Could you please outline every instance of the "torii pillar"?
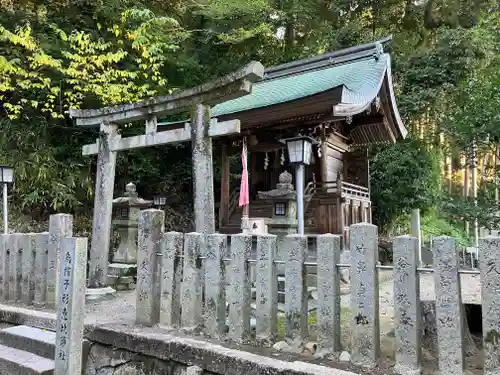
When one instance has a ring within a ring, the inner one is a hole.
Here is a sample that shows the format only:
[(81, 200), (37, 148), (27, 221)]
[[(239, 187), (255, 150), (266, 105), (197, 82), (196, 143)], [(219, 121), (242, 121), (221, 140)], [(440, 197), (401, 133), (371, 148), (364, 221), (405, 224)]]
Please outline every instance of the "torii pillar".
[(196, 232), (210, 234), (215, 232), (215, 225), (213, 173), (212, 139), (207, 136), (210, 122), (210, 107), (202, 104), (197, 104), (193, 109), (191, 126), (192, 154), (192, 161), (194, 188), (194, 211)]

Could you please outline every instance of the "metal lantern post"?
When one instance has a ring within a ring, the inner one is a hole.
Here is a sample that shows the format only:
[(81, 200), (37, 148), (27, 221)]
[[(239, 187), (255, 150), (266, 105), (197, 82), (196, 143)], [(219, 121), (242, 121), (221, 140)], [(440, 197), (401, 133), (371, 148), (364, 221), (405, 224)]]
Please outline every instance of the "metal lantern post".
[(290, 163), (296, 165), (296, 176), (297, 198), (297, 210), (298, 230), (298, 234), (304, 234), (304, 175), (305, 165), (310, 165), (312, 158), (312, 145), (318, 143), (313, 139), (306, 136), (300, 136), (298, 137), (285, 139), (280, 142), (286, 143)]
[(4, 234), (8, 234), (8, 212), (7, 195), (8, 191), (7, 190), (8, 184), (13, 182), (13, 168), (5, 165), (0, 165), (0, 181), (3, 186), (3, 216), (4, 230)]

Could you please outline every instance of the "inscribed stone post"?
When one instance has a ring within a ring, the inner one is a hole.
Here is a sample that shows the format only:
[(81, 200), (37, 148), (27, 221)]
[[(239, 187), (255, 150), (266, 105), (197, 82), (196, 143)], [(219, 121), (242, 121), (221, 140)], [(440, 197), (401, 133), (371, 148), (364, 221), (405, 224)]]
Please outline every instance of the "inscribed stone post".
[(46, 300), (47, 290), (47, 283), (48, 257), (49, 239), (50, 237), (49, 232), (35, 234), (35, 247), (36, 251), (35, 254), (34, 277), (35, 286), (34, 299), (34, 303), (36, 306), (40, 306), (44, 304)]
[(500, 237), (487, 237), (480, 240), (479, 259), (481, 274), (482, 296), (482, 317), (483, 339), (484, 361), (484, 375), (498, 375), (500, 372), (500, 283)]
[(274, 262), (277, 258), (277, 235), (259, 235), (257, 239), (257, 262), (256, 267), (257, 271), (256, 280), (256, 338), (264, 343), (271, 343), (275, 341), (277, 333), (277, 310), (278, 302), (277, 295), (278, 291), (276, 266)]
[(288, 235), (282, 243), (283, 249), (279, 250), (281, 254), (287, 254), (285, 269), (285, 332), (286, 338), (295, 344), (300, 344), (307, 339), (308, 333), (308, 298), (306, 269), (304, 263), (307, 257), (308, 246), (307, 241), (307, 237), (303, 235)]
[(110, 242), (112, 211), (112, 205), (114, 186), (116, 159), (116, 151), (111, 151), (110, 146), (115, 140), (121, 138), (117, 131), (117, 126), (112, 124), (102, 123), (100, 130), (100, 136), (98, 144), (98, 150), (94, 206), (90, 258), (89, 281), (89, 287), (94, 288), (106, 287), (108, 264), (108, 257)]
[(230, 276), (229, 301), (230, 305), (229, 310), (229, 335), (231, 339), (237, 342), (243, 342), (249, 339), (250, 331), (251, 294), (250, 273), (250, 269), (248, 261), (250, 257), (252, 246), (252, 236), (244, 234), (236, 234), (231, 237), (231, 263)]
[(374, 366), (380, 355), (379, 297), (378, 276), (376, 267), (378, 260), (378, 234), (376, 225), (361, 223), (350, 226), (351, 277), (351, 312), (353, 317), (351, 323), (351, 342), (352, 352), (351, 359), (353, 363), (364, 366)]
[(49, 221), (49, 245), (47, 279), (47, 307), (54, 308), (56, 307), (58, 282), (57, 281), (60, 260), (61, 244), (63, 238), (72, 236), (73, 219), (71, 215), (65, 214), (57, 214), (55, 215), (51, 215)]
[(4, 267), (5, 271), (4, 278), (4, 300), (9, 301), (13, 299), (12, 294), (12, 288), (15, 284), (16, 260), (15, 256), (13, 259), (13, 257), (16, 245), (16, 237), (12, 234), (3, 234), (4, 252)]
[(23, 234), (16, 233), (12, 234), (5, 235), (6, 241), (6, 252), (8, 259), (8, 300), (16, 302), (20, 299), (20, 292), (21, 270), (21, 261), (18, 244), (19, 237)]
[(21, 301), (27, 305), (32, 303), (34, 299), (34, 253), (36, 244), (35, 241), (35, 236), (34, 232), (29, 234), (25, 234), (20, 237), (18, 242), (21, 258)]
[(207, 241), (205, 264), (205, 298), (204, 325), (206, 333), (211, 337), (219, 337), (223, 335), (225, 330), (226, 312), (225, 283), (225, 272), (224, 255), (226, 254), (227, 242), (227, 236), (223, 234), (211, 234), (206, 237)]
[(417, 238), (406, 236), (400, 236), (395, 239), (393, 248), (394, 256), (394, 296), (395, 322), (396, 358), (396, 369), (398, 373), (407, 374), (420, 374), (421, 347), (421, 325), (420, 302), (420, 284), (417, 269), (420, 263), (419, 250), (419, 242)]
[(341, 351), (340, 334), (341, 336), (340, 313), (340, 281), (340, 273), (336, 265), (340, 263), (341, 245), (341, 237), (329, 234), (325, 234), (317, 237), (317, 285), (318, 305), (317, 324), (318, 344), (319, 348), (331, 352)]
[(183, 247), (184, 237), (182, 233), (174, 232), (169, 232), (165, 234), (162, 243), (162, 272), (161, 289), (160, 324), (172, 327), (176, 327), (180, 326), (181, 320), (181, 294), (182, 272), (182, 262), (181, 258), (183, 251)]
[(85, 301), (85, 291), (87, 264), (87, 238), (66, 237), (62, 241), (62, 254), (59, 276), (59, 293), (57, 307), (56, 338), (55, 363), (54, 375), (80, 375), (82, 372), (82, 345), (84, 329)]
[(458, 260), (456, 244), (456, 239), (449, 237), (436, 237), (433, 242), (434, 279), (436, 298), (436, 322), (438, 338), (439, 366), (440, 375), (452, 375), (462, 374), (464, 367), (463, 323), (462, 314), (463, 310), (461, 296), (460, 277), (458, 273)]
[(158, 270), (158, 255), (161, 251), (161, 244), (163, 235), (162, 230), (164, 226), (164, 211), (156, 209), (148, 209), (142, 211), (140, 215), (139, 224), (137, 262), (136, 308), (136, 323), (140, 325), (153, 326), (159, 322), (160, 310), (160, 297), (161, 299)]
[(6, 245), (5, 247), (6, 236), (0, 233), (0, 302), (7, 300), (8, 294), (8, 258), (6, 252)]
[(192, 136), (192, 157), (194, 188), (194, 204), (195, 226), (196, 231), (201, 233), (208, 234), (215, 232), (214, 194), (213, 181), (212, 141), (208, 134), (208, 129), (210, 122), (210, 107), (202, 104), (198, 104), (193, 107), (191, 128)]
[(205, 243), (203, 234), (194, 232), (196, 233), (186, 233), (184, 237), (183, 280), (181, 288), (181, 302), (182, 310), (181, 325), (184, 327), (197, 328), (203, 324), (203, 315), (202, 284), (200, 283), (201, 275), (201, 266), (199, 258)]

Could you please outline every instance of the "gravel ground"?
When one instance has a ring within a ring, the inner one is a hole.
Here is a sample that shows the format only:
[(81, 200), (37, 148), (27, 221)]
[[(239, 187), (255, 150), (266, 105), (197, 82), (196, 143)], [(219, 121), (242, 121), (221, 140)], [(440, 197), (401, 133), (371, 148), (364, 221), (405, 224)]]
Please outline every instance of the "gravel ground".
[[(135, 291), (123, 291), (118, 293), (113, 299), (98, 301), (88, 301), (86, 305), (86, 323), (110, 323), (133, 324), (135, 319)], [(394, 291), (394, 284), (392, 280), (392, 272), (384, 270), (379, 273), (380, 287), (380, 315), (391, 319), (394, 315), (393, 301)], [(479, 276), (462, 274), (461, 277), (462, 297), (463, 303), (474, 304), (481, 304), (481, 289)], [(432, 274), (422, 274), (420, 282), (420, 292), (422, 300), (435, 300), (434, 280)], [(350, 294), (341, 296), (341, 305), (346, 308), (350, 308)]]

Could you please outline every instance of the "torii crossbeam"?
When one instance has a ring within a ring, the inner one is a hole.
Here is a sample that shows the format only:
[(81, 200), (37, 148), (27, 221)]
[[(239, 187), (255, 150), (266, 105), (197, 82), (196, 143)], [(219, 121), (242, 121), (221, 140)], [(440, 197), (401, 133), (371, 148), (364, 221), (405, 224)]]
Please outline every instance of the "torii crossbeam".
[[(83, 155), (97, 155), (97, 166), (89, 276), (89, 288), (105, 287), (107, 282), (108, 256), (109, 251), (116, 158), (116, 153), (120, 151), (172, 143), (182, 142), (191, 140), (194, 187), (194, 211), (196, 232), (213, 233), (215, 229), (212, 148), (212, 137), (223, 136), (241, 132), (239, 120), (220, 122), (210, 117), (210, 106), (242, 96), (250, 93), (252, 84), (263, 77), (264, 67), (258, 62), (253, 62), (239, 70), (215, 80), (187, 90), (177, 91), (170, 95), (152, 98), (138, 102), (91, 110), (70, 109), (70, 117), (76, 119), (77, 126), (100, 127), (99, 139), (93, 144), (83, 146), (82, 151)], [(185, 124), (184, 128), (157, 132), (157, 119), (162, 116), (185, 110), (191, 108), (191, 123)], [(145, 121), (145, 134), (124, 138), (118, 133), (119, 125), (141, 120)]]

